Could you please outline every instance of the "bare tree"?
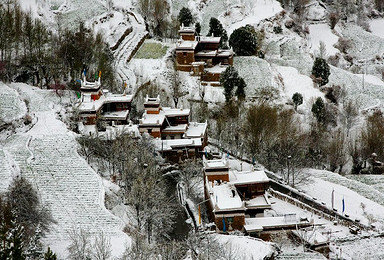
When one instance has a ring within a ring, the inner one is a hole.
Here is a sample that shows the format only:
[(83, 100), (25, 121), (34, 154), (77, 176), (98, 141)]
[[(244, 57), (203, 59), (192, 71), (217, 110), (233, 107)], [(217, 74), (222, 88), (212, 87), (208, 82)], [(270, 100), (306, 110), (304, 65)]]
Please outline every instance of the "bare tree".
[(80, 228), (80, 229), (73, 227), (69, 232), (68, 234), (71, 242), (67, 249), (68, 249), (69, 255), (68, 254), (69, 259), (74, 260), (78, 260), (91, 259), (92, 255), (90, 238), (90, 234), (86, 231)]
[(338, 167), (339, 169), (339, 174), (341, 174), (343, 166), (346, 162), (347, 161), (346, 140), (344, 132), (340, 129), (338, 129), (331, 134), (331, 137), (328, 143), (328, 159), (330, 167), (330, 171), (335, 171)]
[(96, 236), (95, 237), (94, 242), (92, 245), (92, 253), (93, 259), (98, 260), (106, 260), (110, 259), (111, 255), (111, 243), (110, 238), (106, 237), (104, 233), (105, 232), (102, 232)]

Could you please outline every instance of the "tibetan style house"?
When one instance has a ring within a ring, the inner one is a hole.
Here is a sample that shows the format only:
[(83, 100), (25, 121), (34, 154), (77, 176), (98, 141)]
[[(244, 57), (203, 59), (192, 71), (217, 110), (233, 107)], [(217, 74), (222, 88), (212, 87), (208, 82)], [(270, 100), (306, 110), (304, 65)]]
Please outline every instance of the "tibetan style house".
[(187, 27), (181, 26), (179, 32), (180, 38), (176, 45), (176, 66), (177, 70), (189, 72), (193, 75), (201, 77), (202, 84), (207, 84), (208, 81), (213, 85), (219, 85), (220, 75), (229, 65), (233, 65), (233, 52), (230, 50), (224, 50), (219, 48), (221, 37), (200, 36), (196, 35), (195, 29), (191, 27)]
[(95, 82), (88, 82), (85, 78), (81, 83), (81, 102), (78, 108), (82, 121), (83, 125), (95, 125), (97, 120), (102, 120), (109, 125), (115, 124), (117, 125), (124, 124), (128, 124), (128, 117), (130, 109), (131, 109), (132, 95), (120, 94), (110, 94), (108, 90), (103, 90), (101, 87), (100, 78)]
[(207, 123), (190, 122), (190, 109), (163, 107), (160, 104), (160, 97), (152, 98), (147, 96), (145, 100), (144, 107), (145, 111), (142, 117), (139, 121), (139, 130), (141, 134), (146, 133), (157, 139), (155, 141), (156, 149), (163, 154), (163, 156), (170, 161), (177, 162), (185, 159), (198, 157), (207, 144)]
[(241, 171), (231, 170), (226, 159), (220, 159), (218, 160), (204, 160), (204, 184), (205, 198), (207, 201), (207, 205), (211, 220), (215, 222), (217, 230), (223, 232), (235, 230), (244, 230), (244, 226), (247, 218), (256, 218), (264, 216), (264, 210), (271, 208), (271, 204), (265, 194), (266, 189), (269, 187), (269, 180), (264, 171)]

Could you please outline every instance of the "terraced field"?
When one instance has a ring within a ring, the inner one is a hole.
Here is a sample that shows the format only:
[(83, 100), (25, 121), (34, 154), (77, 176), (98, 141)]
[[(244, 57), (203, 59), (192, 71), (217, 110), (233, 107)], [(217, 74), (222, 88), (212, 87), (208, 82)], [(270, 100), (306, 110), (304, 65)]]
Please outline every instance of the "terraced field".
[[(0, 176), (2, 180), (10, 180), (13, 175), (20, 174), (28, 179), (36, 187), (44, 205), (48, 205), (56, 222), (51, 231), (46, 238), (46, 243), (56, 252), (65, 258), (65, 251), (68, 244), (68, 232), (73, 229), (84, 229), (92, 235), (97, 235), (102, 232), (115, 241), (113, 245), (121, 251), (130, 240), (128, 236), (122, 232), (122, 222), (104, 207), (104, 191), (101, 179), (77, 152), (77, 144), (74, 133), (68, 131), (63, 123), (55, 118), (55, 113), (48, 108), (49, 102), (31, 105), (35, 108), (39, 108), (44, 112), (34, 111), (38, 119), (36, 124), (29, 132), (16, 134), (7, 139), (0, 150)], [(22, 86), (19, 91), (26, 91), (22, 94), (28, 95), (31, 90)], [(1, 181), (0, 191), (6, 190), (7, 182)], [(38, 98), (32, 98), (31, 102), (41, 100)]]

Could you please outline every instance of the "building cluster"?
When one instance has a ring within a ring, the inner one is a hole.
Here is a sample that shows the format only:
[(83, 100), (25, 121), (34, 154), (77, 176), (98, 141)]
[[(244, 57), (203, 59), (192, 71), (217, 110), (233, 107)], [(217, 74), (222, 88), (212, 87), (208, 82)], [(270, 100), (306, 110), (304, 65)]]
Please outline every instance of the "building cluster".
[(300, 220), (296, 214), (286, 214), (279, 216), (273, 216), (265, 215), (265, 211), (273, 208), (265, 190), (269, 189), (270, 181), (264, 170), (256, 170), (238, 171), (231, 168), (227, 159), (206, 160), (204, 156), (204, 166), (203, 170), (204, 176), (204, 192), (210, 220), (214, 222), (218, 232), (229, 232), (235, 230), (239, 230), (251, 234), (259, 234), (265, 231), (280, 229), (293, 229), (297, 227), (308, 226), (309, 222), (306, 220)]
[(189, 72), (195, 76), (201, 76), (201, 84), (207, 84), (208, 82), (212, 85), (219, 85), (220, 75), (229, 65), (233, 65), (233, 51), (229, 50), (219, 49), (221, 37), (205, 36), (201, 36), (197, 35), (195, 29), (192, 27), (187, 27), (181, 26), (179, 31), (180, 37), (176, 45), (176, 66), (177, 70)]
[(95, 82), (88, 82), (84, 79), (81, 85), (81, 101), (78, 107), (81, 119), (81, 129), (84, 134), (93, 134), (97, 128), (97, 122), (101, 121), (105, 125), (110, 128), (114, 126), (132, 129), (132, 133), (149, 134), (155, 138), (155, 147), (167, 160), (174, 162), (178, 162), (185, 159), (198, 157), (202, 155), (202, 152), (208, 141), (207, 132), (207, 123), (190, 122), (190, 109), (162, 107), (159, 96), (152, 98), (147, 96), (144, 105), (144, 113), (137, 126), (133, 125), (129, 123), (129, 113), (131, 109), (132, 95), (120, 94), (110, 94), (108, 91), (101, 88), (100, 79)]

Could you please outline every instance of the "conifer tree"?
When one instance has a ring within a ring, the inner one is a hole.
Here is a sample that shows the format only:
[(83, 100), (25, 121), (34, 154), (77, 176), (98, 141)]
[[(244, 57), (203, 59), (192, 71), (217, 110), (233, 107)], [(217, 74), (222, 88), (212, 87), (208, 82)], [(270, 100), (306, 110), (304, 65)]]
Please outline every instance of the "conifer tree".
[(49, 246), (47, 250), (47, 251), (44, 255), (44, 260), (57, 260), (57, 257), (55, 253), (54, 254), (50, 248)]
[(180, 10), (180, 11), (178, 15), (178, 20), (180, 24), (181, 25), (188, 26), (192, 23), (193, 19), (193, 17), (191, 12), (188, 8), (184, 7)]
[(320, 79), (319, 83), (321, 87), (329, 82), (330, 68), (328, 64), (325, 59), (317, 57), (312, 68), (312, 73), (316, 79), (318, 78)]
[(244, 89), (246, 86), (246, 84), (243, 78), (241, 78), (236, 70), (233, 66), (229, 66), (221, 75), (220, 78), (220, 82), (224, 89), (224, 93), (226, 100), (226, 102), (230, 101), (233, 96), (233, 91), (236, 87), (236, 91), (235, 93), (239, 100), (246, 98), (245, 97), (245, 93)]
[(226, 43), (228, 39), (228, 36), (226, 31), (223, 27), (219, 20), (213, 17), (211, 17), (209, 24), (209, 29), (208, 36), (221, 37), (220, 43), (220, 47), (223, 48), (227, 48)]
[(316, 118), (318, 123), (323, 124), (325, 123), (325, 105), (323, 99), (320, 97), (318, 97), (315, 102), (312, 106), (311, 112), (313, 113)]

